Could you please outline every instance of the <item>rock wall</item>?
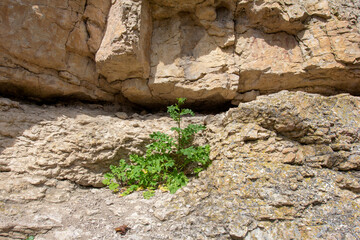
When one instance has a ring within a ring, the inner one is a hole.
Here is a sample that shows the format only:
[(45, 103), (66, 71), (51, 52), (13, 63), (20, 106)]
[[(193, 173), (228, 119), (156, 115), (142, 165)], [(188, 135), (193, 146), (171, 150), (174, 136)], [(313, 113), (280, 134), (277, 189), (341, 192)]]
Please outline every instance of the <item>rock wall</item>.
[(80, 106), (36, 106), (3, 99), (0, 102), (0, 238), (23, 239), (30, 235), (36, 235), (36, 239), (120, 239), (114, 228), (127, 223), (131, 229), (123, 239), (321, 239), (360, 239), (360, 115), (360, 99), (347, 94), (325, 97), (315, 94), (283, 92), (261, 97), (250, 103), (241, 103), (238, 107), (221, 114), (186, 118), (187, 122), (206, 123), (207, 129), (198, 139), (211, 145), (212, 165), (197, 178), (192, 179), (188, 185), (173, 195), (156, 190), (156, 196), (149, 201), (143, 199), (141, 192), (121, 198), (105, 189), (95, 189), (88, 186), (100, 186), (101, 177), (110, 163), (114, 163), (131, 152), (140, 153), (148, 142), (148, 133), (158, 130), (166, 131), (174, 124), (165, 114), (145, 115), (117, 113), (100, 105)]
[(329, 95), (344, 92), (360, 95), (360, 29), (360, 5), (358, 1), (346, 0), (337, 1), (331, 0), (282, 1), (278, 0), (213, 0), (199, 1), (136, 0), (96, 1), (85, 0), (57, 1), (25, 0), (19, 1), (7, 0), (1, 4), (0, 39), (0, 92), (9, 95), (27, 95), (39, 98), (69, 97), (97, 101), (115, 101), (116, 96), (122, 95), (132, 102), (146, 106), (164, 105), (178, 97), (187, 97), (190, 103), (205, 107), (231, 102), (236, 105), (240, 102), (252, 100), (258, 95), (268, 94), (282, 90), (301, 90)]
[[(114, 228), (127, 223), (131, 229), (124, 239), (360, 239), (360, 144), (360, 99), (349, 94), (360, 95), (360, 2), (353, 0), (114, 0), (92, 0), (1, 0), (0, 8), (0, 239), (25, 239), (30, 235), (36, 235), (36, 239), (120, 239)], [(148, 107), (167, 105), (177, 97), (187, 97), (190, 105), (210, 109), (228, 102), (239, 106), (221, 114), (185, 118), (186, 122), (206, 124), (207, 129), (197, 140), (210, 145), (213, 164), (196, 179), (173, 195), (157, 190), (154, 198), (146, 202), (139, 192), (120, 199), (105, 189), (100, 189), (102, 177), (108, 166), (131, 153), (142, 153), (152, 131), (168, 131), (173, 124), (167, 114), (125, 113), (126, 106), (90, 104), (37, 105), (8, 99), (2, 96), (48, 100), (63, 98), (107, 102), (128, 101)], [(334, 95), (329, 97), (304, 92)], [(283, 89), (304, 91), (289, 92)]]
[(87, 100), (114, 101), (114, 96), (117, 92), (108, 87), (107, 81), (96, 72), (95, 54), (100, 46), (106, 25), (108, 12), (110, 7), (110, 0), (99, 1), (93, 0), (71, 0), (67, 1), (57, 0), (53, 1), (37, 0), (24, 0), (18, 1), (6, 0), (0, 2), (0, 94), (20, 97), (29, 96), (42, 99), (48, 99), (62, 97), (69, 97)]
[(102, 186), (103, 171), (107, 171), (110, 164), (116, 164), (121, 158), (125, 158), (131, 152), (139, 152), (148, 140), (148, 136), (153, 130), (157, 129), (161, 131), (169, 125), (169, 118), (160, 119), (147, 122), (147, 118), (137, 114), (124, 120), (119, 118), (111, 111), (105, 112), (101, 106), (94, 105), (92, 109), (75, 106), (42, 106), (40, 110), (36, 105), (23, 105), (7, 99), (0, 99), (0, 107), (1, 111), (0, 122), (0, 171), (18, 174), (28, 174), (44, 176), (55, 179), (66, 179), (85, 186)]

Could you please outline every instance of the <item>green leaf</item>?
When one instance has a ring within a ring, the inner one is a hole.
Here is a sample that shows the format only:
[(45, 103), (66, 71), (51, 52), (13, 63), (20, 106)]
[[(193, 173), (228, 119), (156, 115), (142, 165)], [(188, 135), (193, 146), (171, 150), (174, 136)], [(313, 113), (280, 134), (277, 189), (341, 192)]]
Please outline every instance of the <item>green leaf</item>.
[(178, 104), (180, 106), (184, 104), (186, 100), (186, 98), (177, 98)]
[(186, 185), (188, 181), (188, 179), (183, 172), (177, 173), (178, 172), (173, 172), (171, 176), (168, 181), (167, 186), (172, 194), (176, 192), (181, 187)]
[(119, 186), (128, 186), (121, 195), (124, 196), (138, 190), (149, 189), (143, 193), (145, 198), (151, 197), (153, 193), (150, 191), (159, 187), (163, 189), (169, 189), (170, 193), (175, 193), (178, 189), (187, 184), (188, 178), (182, 170), (184, 169), (188, 170), (193, 168), (194, 164), (198, 166), (191, 171), (196, 174), (209, 166), (211, 161), (209, 157), (210, 149), (209, 145), (201, 146), (194, 146), (192, 143), (196, 133), (206, 128), (202, 125), (190, 124), (184, 128), (181, 125), (181, 119), (185, 114), (194, 115), (194, 111), (181, 106), (185, 104), (186, 98), (178, 98), (177, 103), (168, 107), (168, 112), (173, 120), (176, 121), (177, 126), (170, 129), (177, 135), (175, 138), (165, 133), (157, 132), (150, 133), (151, 143), (146, 146), (146, 153), (142, 156), (131, 154), (128, 161), (121, 159), (118, 166), (110, 165), (110, 172), (104, 175), (103, 183), (109, 187), (112, 191), (119, 191)]
[(175, 121), (179, 121), (180, 119), (180, 108), (176, 105), (171, 105), (173, 106), (169, 106), (167, 111), (172, 119)]
[(109, 185), (109, 189), (113, 191), (115, 191), (119, 186), (120, 185), (114, 182), (111, 182)]
[(182, 130), (182, 129), (178, 127), (172, 127), (171, 130), (174, 131), (178, 132), (179, 134)]
[(193, 111), (189, 109), (181, 109), (180, 115), (182, 116), (184, 115), (191, 114), (189, 115), (194, 116), (195, 115)]
[(155, 191), (153, 190), (147, 190), (149, 191), (145, 191), (143, 192), (143, 196), (145, 199), (149, 199), (155, 195)]
[(110, 183), (110, 179), (103, 179), (102, 182), (104, 185), (109, 185)]

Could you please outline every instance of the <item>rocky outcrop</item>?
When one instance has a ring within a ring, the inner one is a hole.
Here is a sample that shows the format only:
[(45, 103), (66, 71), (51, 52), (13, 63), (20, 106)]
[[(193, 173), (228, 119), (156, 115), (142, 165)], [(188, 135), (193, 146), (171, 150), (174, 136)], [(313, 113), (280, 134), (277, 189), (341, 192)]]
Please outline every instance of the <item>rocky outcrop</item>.
[(106, 113), (101, 105), (92, 105), (91, 109), (78, 106), (42, 106), (40, 110), (37, 105), (22, 105), (16, 102), (2, 98), (0, 102), (1, 115), (0, 120), (0, 171), (18, 174), (32, 174), (54, 179), (65, 179), (86, 186), (102, 186), (101, 180), (110, 163), (114, 164), (132, 152), (140, 152), (149, 140), (148, 135), (156, 130), (170, 129), (170, 118), (159, 116), (157, 120), (150, 116), (143, 116), (136, 114), (130, 115), (117, 113), (117, 117), (112, 106)]
[(177, 97), (187, 97), (189, 103), (194, 103), (205, 108), (230, 102), (236, 105), (240, 102), (252, 100), (257, 96), (277, 92), (281, 90), (300, 90), (328, 95), (346, 92), (356, 95), (360, 94), (360, 77), (359, 73), (360, 43), (360, 6), (358, 2), (347, 0), (321, 0), (291, 1), (269, 0), (264, 1), (250, 0), (197, 1), (137, 0), (98, 1), (72, 0), (67, 3), (54, 3), (41, 4), (36, 1), (7, 1), (1, 4), (0, 41), (0, 75), (1, 93), (9, 95), (28, 95), (39, 98), (69, 97), (97, 101), (115, 101), (117, 95), (123, 95), (132, 102), (145, 106), (166, 105)]
[[(71, 0), (65, 1), (19, 0), (2, 0), (0, 7), (0, 239), (25, 239), (31, 235), (40, 239), (120, 239), (114, 228), (126, 224), (131, 228), (123, 239), (360, 239), (360, 115), (360, 99), (351, 95), (360, 95), (360, 2), (351, 0), (114, 0)], [(149, 114), (144, 111), (140, 114), (129, 111), (129, 106), (62, 102), (55, 105), (36, 105), (8, 99), (3, 96), (41, 100), (74, 99), (98, 102), (132, 102), (149, 108), (167, 105), (179, 97), (186, 97), (190, 105), (209, 110), (230, 103), (239, 106), (221, 114), (185, 118), (186, 122), (206, 124), (208, 130), (197, 137), (199, 142), (210, 144), (212, 165), (174, 195), (158, 190), (150, 201), (143, 200), (141, 191), (121, 198), (102, 187), (101, 179), (108, 167), (131, 153), (143, 153), (152, 131), (169, 131), (173, 123), (166, 113)], [(334, 96), (327, 97), (312, 93)]]
[(101, 1), (91, 0), (47, 1), (37, 1), (25, 0), (19, 1), (5, 0), (0, 3), (0, 94), (22, 97), (29, 96), (36, 98), (47, 99), (66, 97), (97, 101), (114, 101), (115, 91), (109, 87), (107, 81), (97, 73), (94, 57), (100, 45), (106, 25), (106, 21), (110, 5), (110, 0)]
[(240, 104), (238, 108), (232, 109), (225, 114), (206, 119), (212, 148), (213, 163), (209, 169), (201, 174), (200, 178), (178, 192), (172, 200), (155, 206), (154, 215), (165, 223), (167, 227), (178, 230), (168, 234), (169, 238), (181, 239), (188, 235), (195, 239), (201, 236), (211, 239), (323, 239), (359, 238), (360, 234), (358, 210), (360, 206), (358, 202), (360, 177), (359, 173), (360, 161), (359, 143), (360, 133), (358, 113), (359, 99), (344, 95), (329, 97), (299, 93), (282, 92), (266, 97), (262, 97), (250, 103)]
[[(358, 44), (360, 40), (358, 19), (359, 7), (358, 3), (333, 1), (251, 1), (171, 1), (151, 0), (150, 5), (153, 22), (143, 22), (139, 17), (146, 8), (134, 13), (132, 19), (137, 19), (142, 26), (147, 25), (146, 30), (152, 28), (150, 63), (150, 76), (141, 78), (141, 74), (123, 81), (122, 92), (130, 101), (145, 105), (149, 105), (165, 103), (178, 96), (187, 97), (190, 102), (218, 104), (230, 101), (234, 104), (244, 101), (253, 100), (257, 95), (270, 93), (285, 89), (294, 90), (302, 90), (330, 95), (340, 92), (348, 92), (359, 95), (359, 65), (360, 49)], [(139, 45), (134, 43), (129, 56), (138, 51)], [(128, 68), (128, 74), (136, 73), (132, 68)], [(126, 28), (130, 35), (132, 28)], [(118, 55), (123, 55), (123, 50)]]
[(78, 185), (99, 186), (100, 177), (107, 165), (133, 151), (141, 152), (148, 139), (148, 132), (167, 129), (172, 125), (169, 118), (162, 114), (152, 115), (124, 114), (96, 105), (74, 107), (48, 106), (42, 108), (5, 99), (0, 100), (1, 111), (0, 200), (0, 236), (22, 239), (30, 235), (36, 235), (36, 239), (102, 238), (119, 239), (113, 228), (126, 224), (132, 229), (123, 238), (128, 239), (332, 239), (356, 239), (360, 237), (359, 195), (360, 191), (360, 119), (359, 115), (360, 99), (346, 94), (328, 97), (300, 92), (283, 92), (261, 97), (250, 103), (243, 103), (223, 114), (187, 118), (188, 122), (205, 123), (208, 129), (199, 139), (211, 145), (212, 166), (174, 195), (157, 190), (156, 196), (149, 201), (143, 200), (140, 192), (120, 199), (105, 189), (84, 188)]
[(123, 80), (133, 78), (140, 78), (147, 79), (149, 76), (150, 63), (149, 62), (151, 30), (152, 30), (151, 18), (149, 9), (149, 5), (147, 1), (135, 1), (130, 0), (126, 1), (115, 1), (109, 13), (107, 30), (99, 50), (96, 55), (96, 59), (98, 71), (107, 78), (108, 82)]

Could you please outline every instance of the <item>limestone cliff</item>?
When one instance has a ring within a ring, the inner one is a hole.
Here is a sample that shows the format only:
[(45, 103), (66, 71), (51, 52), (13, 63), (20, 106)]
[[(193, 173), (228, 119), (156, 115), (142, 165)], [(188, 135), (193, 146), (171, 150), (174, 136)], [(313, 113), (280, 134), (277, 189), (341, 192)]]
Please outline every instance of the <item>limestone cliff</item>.
[[(123, 239), (360, 239), (360, 98), (353, 95), (360, 95), (360, 2), (355, 0), (68, 0), (0, 0), (0, 239), (24, 239), (34, 235), (36, 240), (83, 239), (120, 239), (114, 228), (127, 223), (130, 229)], [(196, 137), (200, 144), (210, 144), (212, 165), (174, 195), (158, 190), (153, 198), (145, 201), (140, 192), (121, 198), (102, 187), (102, 177), (110, 164), (114, 164), (131, 153), (143, 153), (153, 131), (168, 131), (174, 124), (165, 112), (150, 113), (129, 108), (129, 101), (149, 108), (167, 105), (178, 97), (187, 97), (189, 105), (212, 110), (231, 102), (235, 106), (222, 113), (185, 117), (184, 122), (205, 124), (207, 129)], [(56, 101), (60, 98), (77, 101)], [(22, 101), (23, 97), (37, 102)]]
[(329, 95), (344, 92), (360, 95), (360, 20), (360, 2), (350, 0), (307, 0), (303, 1), (273, 0), (208, 0), (204, 1), (132, 0), (101, 1), (83, 0), (58, 1), (24, 0), (19, 1), (8, 0), (0, 2), (0, 92), (9, 95), (26, 95), (43, 99), (66, 97), (97, 101), (115, 101), (116, 97), (123, 95), (132, 102), (146, 106), (163, 105), (177, 97), (187, 97), (189, 102), (204, 106), (208, 104), (222, 104), (231, 100), (233, 104), (254, 99), (258, 95), (271, 93), (286, 89), (291, 90), (301, 90)]
[(101, 177), (110, 163), (115, 163), (121, 158), (132, 152), (140, 153), (149, 140), (148, 133), (158, 130), (167, 131), (174, 123), (164, 114), (129, 115), (117, 114), (112, 110), (100, 105), (64, 106), (38, 106), (21, 103), (2, 98), (0, 104), (0, 239), (24, 239), (30, 235), (36, 235), (36, 240), (83, 239), (119, 239), (120, 235), (115, 232), (114, 228), (126, 223), (131, 229), (124, 239), (297, 239), (360, 239), (360, 111), (360, 99), (347, 94), (325, 97), (315, 94), (282, 92), (262, 97), (249, 103), (241, 103), (238, 107), (221, 114), (186, 118), (187, 122), (205, 123), (207, 127), (206, 133), (198, 136), (199, 140), (211, 144), (212, 166), (174, 195), (156, 190), (156, 196), (149, 200), (144, 200), (140, 192), (121, 198), (106, 189), (95, 189), (88, 186), (101, 186)]

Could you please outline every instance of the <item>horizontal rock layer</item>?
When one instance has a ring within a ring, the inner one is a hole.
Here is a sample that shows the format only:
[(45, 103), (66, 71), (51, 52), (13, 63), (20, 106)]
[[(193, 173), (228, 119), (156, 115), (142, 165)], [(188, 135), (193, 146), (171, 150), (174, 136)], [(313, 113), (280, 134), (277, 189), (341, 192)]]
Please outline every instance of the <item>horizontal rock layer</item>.
[(100, 105), (93, 105), (92, 109), (76, 106), (70, 107), (42, 106), (40, 110), (36, 105), (21, 105), (16, 102), (1, 98), (0, 103), (1, 114), (0, 119), (0, 170), (5, 172), (24, 173), (30, 173), (56, 179), (66, 179), (85, 186), (103, 186), (101, 182), (103, 174), (108, 168), (110, 164), (114, 164), (132, 152), (141, 152), (148, 141), (148, 136), (152, 131), (164, 129), (169, 126), (170, 118), (166, 117), (157, 119), (150, 119), (136, 114), (127, 119), (116, 117), (115, 112), (105, 112)]
[(137, 193), (120, 199), (103, 189), (83, 188), (79, 185), (100, 186), (101, 176), (106, 170), (108, 164), (114, 163), (131, 152), (142, 153), (145, 145), (149, 142), (148, 133), (158, 130), (167, 132), (174, 123), (164, 114), (144, 115), (120, 113), (99, 105), (71, 107), (54, 106), (40, 107), (3, 99), (0, 100), (0, 210), (3, 214), (0, 220), (0, 236), (12, 239), (23, 239), (29, 235), (36, 235), (36, 239), (91, 238), (119, 239), (113, 228), (126, 224), (131, 228), (124, 239), (315, 239), (356, 239), (360, 237), (360, 174), (360, 98), (345, 94), (328, 97), (300, 92), (295, 93), (283, 91), (269, 96), (262, 96), (250, 103), (243, 103), (223, 114), (187, 118), (186, 122), (203, 123), (207, 126), (206, 132), (198, 136), (199, 141), (210, 143), (213, 164), (197, 178), (173, 195), (157, 190), (156, 196), (147, 202)]
[(258, 95), (273, 93), (282, 90), (300, 90), (328, 95), (345, 92), (360, 95), (360, 20), (360, 2), (347, 0), (286, 1), (274, 0), (259, 1), (255, 0), (191, 1), (143, 0), (91, 1), (79, 0), (46, 2), (33, 0), (12, 1), (7, 0), (0, 4), (1, 19), (0, 24), (0, 93), (13, 96), (30, 96), (41, 99), (65, 97), (96, 101), (120, 101), (122, 95), (132, 102), (145, 106), (166, 105), (177, 97), (187, 97), (189, 102), (207, 108), (229, 102), (236, 105), (240, 102), (252, 100)]

